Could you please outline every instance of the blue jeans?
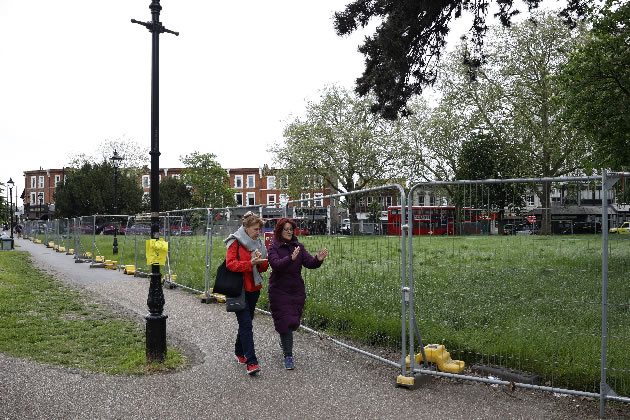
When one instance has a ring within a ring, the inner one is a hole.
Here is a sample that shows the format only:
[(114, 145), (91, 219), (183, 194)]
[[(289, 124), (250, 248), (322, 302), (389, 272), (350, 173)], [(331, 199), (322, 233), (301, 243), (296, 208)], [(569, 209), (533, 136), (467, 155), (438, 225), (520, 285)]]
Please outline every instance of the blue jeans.
[(260, 291), (254, 292), (245, 292), (248, 308), (239, 312), (235, 312), (239, 326), (235, 346), (235, 354), (244, 356), (247, 360), (247, 364), (258, 364), (255, 352), (253, 333), (253, 321), (256, 305), (260, 295)]

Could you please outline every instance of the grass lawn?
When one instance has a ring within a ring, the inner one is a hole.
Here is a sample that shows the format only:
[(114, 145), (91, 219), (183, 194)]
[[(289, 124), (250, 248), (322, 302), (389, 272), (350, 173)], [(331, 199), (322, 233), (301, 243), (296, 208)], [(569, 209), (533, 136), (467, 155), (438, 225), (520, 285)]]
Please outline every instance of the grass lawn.
[[(602, 306), (601, 235), (516, 236), (413, 237), (413, 275), (416, 318), (424, 343), (444, 343), (454, 359), (465, 360), (468, 365), (479, 363), (498, 365), (536, 373), (552, 386), (599, 392)], [(303, 324), (341, 338), (347, 337), (365, 344), (401, 348), (401, 242), (399, 237), (377, 236), (305, 236), (299, 238), (311, 253), (325, 247), (330, 250), (329, 257), (320, 269), (302, 271), (308, 293), (303, 319)], [(607, 381), (618, 394), (630, 396), (630, 241), (611, 235), (609, 243)], [(171, 237), (170, 252), (170, 268), (177, 276), (177, 282), (197, 290), (205, 291), (206, 235)], [(224, 235), (215, 235), (211, 247), (211, 279), (225, 256)], [(111, 248), (112, 236), (97, 236), (97, 247), (107, 256)], [(144, 258), (144, 237), (138, 237), (139, 260)], [(265, 287), (258, 306), (269, 310)], [(134, 247), (125, 245), (125, 254), (131, 258)], [(134, 242), (129, 236), (126, 244)]]
[(0, 350), (4, 354), (32, 359), (46, 363), (110, 374), (145, 374), (184, 368), (189, 363), (178, 348), (169, 348), (164, 364), (146, 363), (144, 327), (135, 321), (114, 313), (105, 306), (94, 302), (86, 295), (63, 284), (34, 268), (27, 252), (0, 252)]

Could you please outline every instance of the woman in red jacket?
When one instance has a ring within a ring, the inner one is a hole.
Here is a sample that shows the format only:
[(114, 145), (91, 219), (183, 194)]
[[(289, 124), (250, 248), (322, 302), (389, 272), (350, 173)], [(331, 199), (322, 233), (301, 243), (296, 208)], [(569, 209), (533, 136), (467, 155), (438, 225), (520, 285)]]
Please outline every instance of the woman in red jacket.
[(248, 212), (243, 216), (242, 226), (233, 234), (229, 235), (224, 242), (227, 247), (226, 266), (228, 270), (235, 272), (242, 272), (244, 276), (244, 284), (247, 308), (239, 312), (235, 312), (239, 326), (235, 346), (235, 356), (239, 363), (247, 365), (247, 374), (252, 375), (260, 371), (256, 357), (253, 336), (253, 321), (256, 304), (259, 298), (263, 280), (260, 274), (268, 269), (267, 252), (265, 245), (259, 237), (260, 231), (263, 226), (263, 220), (252, 212)]

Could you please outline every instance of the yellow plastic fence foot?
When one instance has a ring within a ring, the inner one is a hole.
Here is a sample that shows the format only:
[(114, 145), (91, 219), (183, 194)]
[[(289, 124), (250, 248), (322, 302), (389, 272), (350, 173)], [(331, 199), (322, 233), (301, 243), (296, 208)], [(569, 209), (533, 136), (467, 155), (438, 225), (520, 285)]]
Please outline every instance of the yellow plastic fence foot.
[(135, 274), (136, 270), (136, 269), (135, 265), (125, 265), (123, 270), (124, 274), (131, 275)]
[(118, 269), (117, 261), (113, 260), (106, 260), (105, 263), (105, 268), (107, 269), (114, 270)]
[(54, 248), (55, 245), (53, 241), (50, 241), (47, 246), (47, 248)]
[(177, 274), (165, 274), (163, 278), (162, 279), (162, 284), (166, 284), (169, 289), (172, 289), (178, 287), (175, 283), (177, 278)]
[(400, 375), (399, 374), (396, 380), (396, 387), (403, 387), (409, 389), (416, 389), (422, 385), (428, 383), (432, 378), (428, 375), (414, 374), (410, 374), (406, 376)]
[[(424, 351), (427, 358), (427, 362), (436, 364), (440, 371), (454, 374), (461, 373), (465, 368), (465, 361), (452, 360), (448, 351), (447, 352), (444, 345), (436, 344), (429, 344), (424, 347)], [(417, 364), (423, 364), (422, 352), (415, 354), (415, 360)], [(408, 355), (406, 358), (406, 364), (408, 368), (410, 365), (410, 360)]]
[(64, 253), (62, 252), (66, 252), (66, 251), (65, 247), (60, 246), (59, 248), (58, 246), (57, 252)]
[(96, 255), (98, 256), (95, 256), (94, 261), (96, 263), (104, 263), (105, 261), (104, 257), (100, 255)]

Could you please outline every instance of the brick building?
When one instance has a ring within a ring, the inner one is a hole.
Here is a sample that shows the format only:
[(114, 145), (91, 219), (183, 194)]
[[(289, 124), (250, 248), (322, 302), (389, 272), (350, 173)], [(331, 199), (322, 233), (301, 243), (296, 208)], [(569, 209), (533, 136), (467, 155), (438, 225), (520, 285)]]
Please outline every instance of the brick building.
[(23, 199), (24, 207), (24, 218), (30, 220), (39, 219), (48, 219), (54, 211), (54, 195), (57, 185), (63, 181), (67, 173), (67, 168), (57, 169), (44, 169), (40, 168), (39, 170), (24, 171), (25, 183), (25, 187)]

